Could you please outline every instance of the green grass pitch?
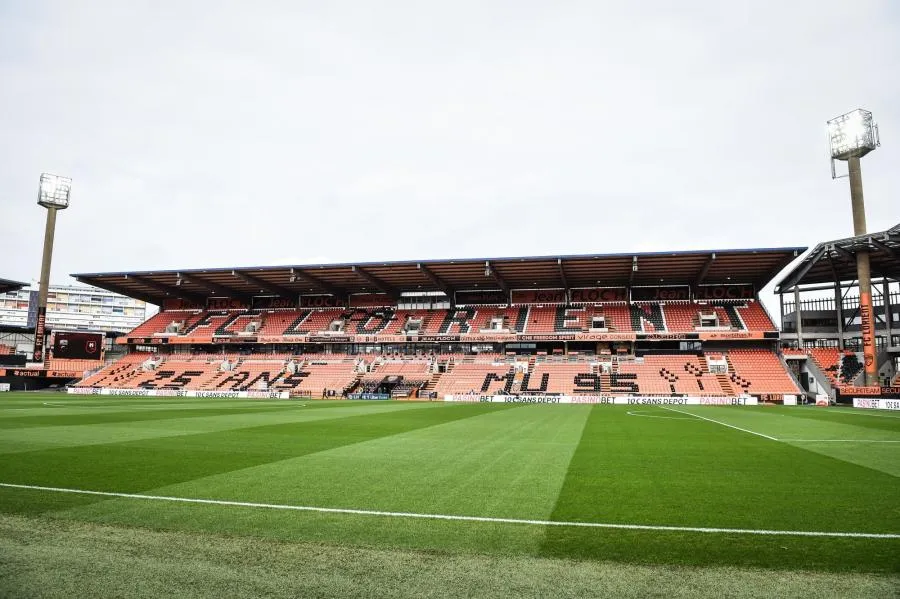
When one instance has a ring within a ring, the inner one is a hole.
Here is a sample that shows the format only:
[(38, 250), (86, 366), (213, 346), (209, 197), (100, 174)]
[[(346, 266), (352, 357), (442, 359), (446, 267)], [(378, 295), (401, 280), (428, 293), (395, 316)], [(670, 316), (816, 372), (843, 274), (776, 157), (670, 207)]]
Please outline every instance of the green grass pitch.
[[(328, 401), (264, 401), (122, 398), (10, 393), (0, 395), (0, 596), (177, 595), (367, 596), (608, 595), (677, 597), (701, 594), (891, 596), (900, 582), (900, 414), (834, 408), (601, 406)], [(178, 502), (171, 498), (214, 500), (222, 503)], [(65, 492), (61, 489), (111, 493), (107, 495)], [(838, 536), (833, 533), (867, 533), (868, 537)]]

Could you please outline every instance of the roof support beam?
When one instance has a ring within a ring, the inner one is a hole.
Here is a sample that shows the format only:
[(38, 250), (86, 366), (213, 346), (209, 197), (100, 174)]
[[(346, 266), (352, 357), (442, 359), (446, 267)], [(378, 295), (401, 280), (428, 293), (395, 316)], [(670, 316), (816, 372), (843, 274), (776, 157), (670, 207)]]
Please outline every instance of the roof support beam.
[(792, 288), (798, 284), (809, 271), (818, 261), (824, 254), (828, 247), (823, 245), (818, 251), (808, 257), (802, 267), (791, 276), (783, 280), (776, 288), (776, 292), (781, 292)]
[(887, 246), (880, 241), (869, 236), (868, 240), (870, 244), (892, 256), (895, 259), (900, 259), (900, 252), (897, 250), (888, 246)]
[(362, 268), (354, 265), (351, 268), (354, 273), (362, 279), (394, 299), (399, 299), (401, 293), (397, 289), (371, 274)]
[(429, 268), (425, 265), (421, 263), (417, 263), (417, 267), (428, 280), (437, 287), (452, 300), (455, 291), (451, 286), (438, 276)]
[(181, 273), (177, 273), (178, 282), (179, 286), (183, 282), (189, 283), (204, 288), (216, 296), (242, 300), (249, 302), (252, 296), (216, 283), (206, 281), (190, 274)]
[(509, 287), (505, 281), (492, 265), (489, 260), (485, 262), (485, 276), (490, 277), (494, 282), (498, 284), (501, 289), (505, 294), (509, 294)]
[(320, 288), (326, 293), (336, 297), (343, 297), (347, 296), (347, 292), (343, 289), (324, 281), (317, 277), (297, 268), (291, 268), (289, 282), (302, 281), (312, 286)]
[(557, 264), (560, 277), (563, 287), (568, 295), (569, 286), (563, 263), (562, 258), (557, 258)]
[(837, 244), (830, 246), (836, 251), (841, 254), (845, 256), (849, 261), (854, 262), (856, 258), (855, 254), (843, 247)]
[[(835, 287), (832, 281), (831, 283), (817, 284), (810, 284), (798, 285), (802, 292), (818, 291), (827, 290), (831, 290)], [(845, 289), (849, 290), (854, 289), (858, 286), (856, 279), (842, 281), (840, 284), (841, 289)], [(872, 285), (881, 284), (885, 279), (873, 276), (872, 281)]]
[(271, 283), (260, 278), (240, 271), (232, 270), (232, 275), (257, 288), (274, 294), (285, 299), (296, 301), (300, 293), (287, 288), (274, 283)]
[(841, 280), (839, 280), (835, 263), (833, 258), (829, 255), (827, 258), (829, 263), (830, 268), (835, 284), (839, 284)]
[(140, 284), (172, 297), (199, 304), (204, 306), (206, 302), (206, 297), (201, 295), (190, 292), (176, 287), (164, 285), (138, 275), (124, 275), (126, 279), (130, 279)]
[(635, 273), (638, 272), (639, 267), (638, 266), (638, 258), (636, 255), (632, 257), (632, 267), (629, 274), (628, 283), (628, 287), (631, 288), (633, 284)]
[(716, 259), (716, 253), (711, 253), (709, 257), (702, 267), (695, 280), (695, 285), (699, 285), (704, 282), (708, 274), (711, 267)]

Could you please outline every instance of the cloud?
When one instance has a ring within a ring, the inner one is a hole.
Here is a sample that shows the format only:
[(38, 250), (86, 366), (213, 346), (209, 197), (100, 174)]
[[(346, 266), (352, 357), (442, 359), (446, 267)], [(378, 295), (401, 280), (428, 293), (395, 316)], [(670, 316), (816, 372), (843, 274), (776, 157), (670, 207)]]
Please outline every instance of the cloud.
[(900, 19), (891, 2), (829, 2), (735, 3), (458, 2), (445, 5), (414, 3), (125, 3), (109, 2), (6, 3), (0, 6), (0, 132), (0, 251), (3, 276), (25, 280), (38, 277), (44, 213), (33, 203), (40, 171), (58, 172), (74, 177), (73, 207), (59, 216), (53, 280), (72, 272), (299, 263), (304, 256), (336, 261), (805, 245), (852, 231), (846, 181), (831, 182), (824, 153), (824, 120), (859, 105), (873, 110), (881, 123), (886, 146), (864, 160), (869, 229), (895, 225), (900, 174), (891, 132), (900, 130)]

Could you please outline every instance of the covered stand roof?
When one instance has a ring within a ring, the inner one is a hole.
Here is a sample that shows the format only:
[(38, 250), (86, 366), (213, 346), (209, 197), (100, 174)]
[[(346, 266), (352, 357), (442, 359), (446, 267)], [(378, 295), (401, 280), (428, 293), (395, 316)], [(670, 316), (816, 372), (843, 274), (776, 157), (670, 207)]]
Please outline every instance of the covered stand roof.
[(851, 281), (857, 279), (856, 255), (861, 249), (869, 252), (872, 277), (900, 278), (900, 223), (887, 231), (872, 233), (820, 243), (801, 261), (780, 280), (775, 289), (776, 293), (792, 290), (797, 285), (805, 285)]
[(10, 291), (14, 291), (18, 290), (27, 286), (27, 283), (20, 282), (12, 280), (0, 278), (0, 293), (5, 293)]
[(646, 286), (731, 283), (754, 284), (758, 290), (807, 248), (801, 247), (784, 248), (709, 250), (699, 251), (460, 259), (281, 266), (268, 266), (154, 271), (74, 274), (76, 280), (104, 289), (157, 304), (170, 297), (199, 302), (209, 297), (247, 298), (257, 295), (275, 295), (294, 298), (302, 294), (324, 294), (385, 293), (397, 297), (402, 292), (443, 292), (449, 295), (460, 290), (556, 289), (584, 287)]

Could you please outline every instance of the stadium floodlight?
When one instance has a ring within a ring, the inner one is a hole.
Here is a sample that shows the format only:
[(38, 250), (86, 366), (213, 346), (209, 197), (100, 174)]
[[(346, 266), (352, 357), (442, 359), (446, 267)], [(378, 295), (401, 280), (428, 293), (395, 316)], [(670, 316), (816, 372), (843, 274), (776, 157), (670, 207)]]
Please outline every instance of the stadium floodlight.
[(47, 208), (64, 209), (68, 207), (69, 203), (72, 179), (58, 175), (43, 173), (40, 178), (38, 200), (38, 204)]
[(72, 178), (46, 173), (42, 173), (40, 177), (38, 200), (38, 204), (48, 209), (45, 230), (36, 322), (34, 336), (34, 348), (32, 356), (33, 361), (37, 363), (44, 363), (44, 352), (47, 299), (57, 211), (68, 208), (71, 190)]
[[(836, 178), (834, 160), (845, 160), (848, 164), (848, 175), (850, 182), (851, 201), (855, 236), (864, 235), (867, 229), (865, 212), (860, 159), (880, 145), (879, 131), (871, 112), (861, 109), (856, 109), (827, 121), (832, 178)], [(859, 288), (859, 310), (864, 360), (865, 386), (873, 386), (878, 385), (876, 353), (874, 338), (874, 317), (872, 308), (870, 263), (868, 250), (863, 249), (856, 251), (857, 273)]]
[(878, 125), (874, 122), (872, 113), (862, 109), (857, 109), (827, 121), (831, 159), (845, 160), (852, 156), (857, 156), (861, 157), (878, 147), (880, 143)]

